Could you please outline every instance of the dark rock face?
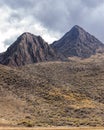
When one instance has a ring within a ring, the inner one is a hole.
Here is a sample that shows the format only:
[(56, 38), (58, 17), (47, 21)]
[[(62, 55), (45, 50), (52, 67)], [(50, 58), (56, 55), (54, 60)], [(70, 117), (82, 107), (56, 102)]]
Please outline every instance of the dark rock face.
[(51, 61), (58, 60), (60, 59), (54, 50), (39, 36), (36, 36), (32, 34), (28, 33), (23, 33), (7, 50), (7, 51), (1, 54), (0, 55), (0, 63), (5, 65), (16, 66), (20, 66), (22, 65), (34, 63), (46, 61)]
[(54, 42), (53, 44), (49, 45), (39, 36), (36, 36), (32, 34), (27, 32), (22, 34), (20, 37), (18, 37), (16, 41), (8, 48), (6, 52), (2, 53), (0, 53), (0, 64), (12, 66), (21, 66), (26, 64), (30, 64), (39, 62), (48, 61), (53, 61), (62, 60), (66, 61), (68, 57), (72, 56), (76, 56), (84, 58), (90, 57), (90, 56), (95, 54), (99, 52), (100, 53), (104, 52), (104, 44), (100, 42), (100, 41), (80, 27), (76, 25), (59, 40)]
[(51, 45), (55, 50), (61, 53), (65, 56), (68, 57), (72, 56), (76, 56), (84, 58), (90, 57), (92, 55), (96, 54), (98, 52), (104, 52), (104, 44), (99, 41), (98, 39), (91, 35), (83, 29), (80, 27), (76, 25), (72, 28), (72, 29), (63, 36), (60, 40), (56, 41), (52, 44)]

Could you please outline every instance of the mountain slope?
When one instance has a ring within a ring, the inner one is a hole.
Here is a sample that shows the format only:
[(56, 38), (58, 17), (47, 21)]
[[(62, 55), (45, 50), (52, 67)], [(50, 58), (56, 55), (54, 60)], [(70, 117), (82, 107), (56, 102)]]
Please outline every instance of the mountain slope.
[(23, 34), (19, 37), (18, 38), (7, 50), (7, 51), (1, 54), (0, 55), (0, 63), (6, 65), (15, 66), (19, 66), (27, 64), (36, 63), (36, 62), (49, 61), (59, 60), (60, 59), (59, 57), (53, 49), (39, 36), (36, 36), (32, 34), (28, 33), (25, 33)]
[(76, 25), (68, 32), (59, 40), (54, 42), (51, 46), (59, 52), (66, 56), (66, 57), (75, 56), (81, 57), (84, 58), (90, 57), (92, 55), (96, 54), (98, 52), (104, 52), (104, 44), (102, 43), (96, 38), (90, 34), (80, 27)]
[(90, 57), (90, 56), (95, 54), (99, 52), (100, 53), (104, 52), (104, 44), (100, 42), (100, 41), (80, 27), (76, 25), (67, 33), (59, 40), (50, 45), (47, 44), (40, 36), (36, 36), (28, 32), (24, 33), (19, 37), (17, 39), (7, 50), (7, 51), (1, 54), (0, 55), (0, 64), (12, 66), (20, 66), (24, 65), (29, 64), (46, 61), (50, 61), (67, 60), (68, 57), (72, 56), (76, 56), (84, 58)]
[(97, 57), (92, 57), (86, 60), (81, 60), (71, 59), (70, 62), (51, 62), (39, 63), (25, 66), (17, 68), (12, 68), (5, 66), (0, 66), (0, 119), (4, 119), (12, 124), (15, 124), (29, 126), (104, 126), (104, 68), (104, 59), (102, 55)]

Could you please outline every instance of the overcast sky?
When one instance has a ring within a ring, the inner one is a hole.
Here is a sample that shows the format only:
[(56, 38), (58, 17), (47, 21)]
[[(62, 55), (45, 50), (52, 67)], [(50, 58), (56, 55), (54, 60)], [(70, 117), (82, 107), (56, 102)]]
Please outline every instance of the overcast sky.
[(95, 36), (103, 42), (104, 42), (104, 0), (0, 0), (0, 52), (1, 52), (5, 51), (7, 47), (15, 41), (19, 35), (20, 35), (24, 32), (28, 32), (32, 33), (36, 35), (41, 35), (47, 42), (51, 43), (55, 40), (59, 39), (75, 25), (78, 25), (82, 27), (87, 31)]

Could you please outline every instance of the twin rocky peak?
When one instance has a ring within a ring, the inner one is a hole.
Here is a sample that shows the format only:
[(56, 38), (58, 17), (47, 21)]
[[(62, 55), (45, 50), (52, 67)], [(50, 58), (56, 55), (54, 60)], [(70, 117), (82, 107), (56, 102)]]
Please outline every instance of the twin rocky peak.
[(67, 57), (77, 56), (83, 58), (87, 58), (97, 53), (103, 53), (104, 51), (104, 44), (101, 42), (96, 38), (90, 34), (80, 27), (76, 25), (59, 40), (54, 42), (50, 45), (46, 42), (39, 36), (36, 36), (32, 34), (27, 32), (22, 34), (20, 37), (18, 37), (16, 41), (8, 48), (6, 52), (0, 54), (0, 64), (12, 66), (20, 66), (33, 63), (51, 61), (66, 60), (69, 58)]

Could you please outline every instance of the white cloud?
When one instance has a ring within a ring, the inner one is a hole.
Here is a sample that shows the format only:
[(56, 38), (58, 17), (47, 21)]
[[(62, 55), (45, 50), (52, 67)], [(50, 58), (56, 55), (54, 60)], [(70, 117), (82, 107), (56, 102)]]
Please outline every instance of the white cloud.
[(51, 43), (55, 40), (59, 39), (65, 33), (70, 30), (71, 27), (77, 24), (80, 26), (84, 27), (87, 31), (99, 38), (100, 40), (104, 41), (104, 12), (104, 0), (75, 0), (77, 1), (71, 0), (55, 0), (53, 3), (53, 0), (0, 0), (0, 52), (6, 50), (7, 46), (11, 44), (15, 41), (18, 36), (25, 32), (29, 32), (34, 34), (35, 35), (41, 35), (44, 39), (46, 41), (50, 43)]
[[(10, 36), (6, 35), (6, 26), (8, 26), (8, 24), (9, 23), (5, 22), (9, 16), (10, 12), (10, 9), (9, 8), (5, 6), (6, 7), (1, 7), (3, 8), (0, 8), (0, 15), (1, 13), (0, 20), (0, 52), (2, 52), (6, 50), (7, 46), (5, 46), (4, 41), (7, 37), (8, 37)], [(4, 9), (4, 8), (5, 8), (5, 12)]]
[(0, 14), (2, 14), (4, 15), (1, 15), (0, 20), (0, 52), (2, 52), (6, 50), (8, 46), (9, 45), (13, 43), (19, 35), (20, 35), (25, 32), (29, 32), (35, 34), (33, 35), (38, 35), (42, 36), (45, 40), (46, 41), (50, 43), (51, 43), (55, 40), (59, 38), (59, 34), (58, 33), (54, 33), (41, 25), (41, 24), (34, 19), (33, 18), (30, 14), (30, 16), (21, 18), (20, 21), (19, 21), (14, 18), (10, 17), (11, 15), (12, 9), (11, 9), (6, 6), (0, 9)]

